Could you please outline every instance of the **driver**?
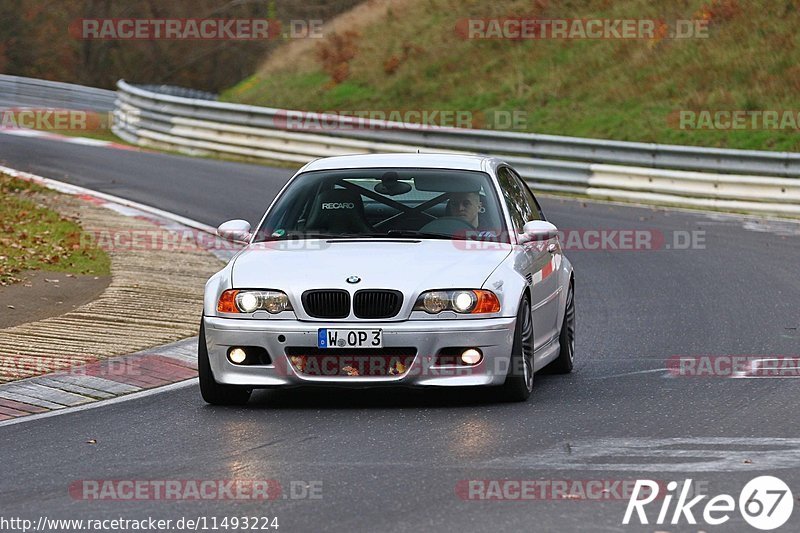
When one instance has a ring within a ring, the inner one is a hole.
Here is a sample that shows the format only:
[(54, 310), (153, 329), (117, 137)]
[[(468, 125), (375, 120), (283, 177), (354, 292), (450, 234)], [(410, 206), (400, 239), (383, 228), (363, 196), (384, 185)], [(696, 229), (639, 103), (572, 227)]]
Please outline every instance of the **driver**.
[(482, 206), (479, 193), (477, 192), (467, 192), (465, 193), (451, 193), (449, 201), (449, 207), (453, 216), (466, 222), (477, 230), (479, 223), (478, 215)]

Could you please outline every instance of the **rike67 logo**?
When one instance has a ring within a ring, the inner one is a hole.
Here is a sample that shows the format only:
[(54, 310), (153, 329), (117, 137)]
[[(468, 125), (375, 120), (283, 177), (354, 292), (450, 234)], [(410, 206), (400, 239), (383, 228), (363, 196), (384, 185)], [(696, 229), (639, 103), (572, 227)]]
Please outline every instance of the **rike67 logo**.
[[(720, 525), (728, 522), (737, 508), (746, 522), (753, 527), (760, 530), (773, 530), (785, 524), (792, 515), (794, 504), (794, 497), (788, 485), (778, 478), (771, 476), (760, 476), (749, 481), (744, 487), (738, 497), (738, 503), (732, 495), (722, 494), (713, 497), (704, 502), (709, 495), (699, 495), (692, 497), (692, 479), (686, 479), (682, 485), (675, 481), (669, 482), (666, 486), (666, 494), (659, 494), (663, 484), (652, 480), (637, 480), (626, 510), (622, 523), (627, 526), (635, 515), (640, 524), (647, 525), (652, 518), (652, 512), (649, 518), (644, 508), (658, 499), (661, 503), (655, 523), (659, 525), (669, 524), (678, 525), (684, 520), (686, 524), (697, 525), (696, 512), (707, 525)], [(677, 496), (677, 501), (673, 509), (672, 503)]]

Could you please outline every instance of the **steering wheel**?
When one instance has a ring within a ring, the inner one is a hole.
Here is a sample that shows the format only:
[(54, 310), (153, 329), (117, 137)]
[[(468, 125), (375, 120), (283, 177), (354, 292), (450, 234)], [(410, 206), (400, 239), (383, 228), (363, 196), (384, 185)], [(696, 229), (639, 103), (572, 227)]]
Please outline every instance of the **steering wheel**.
[(396, 214), (374, 225), (375, 230), (382, 231), (386, 228), (390, 228), (391, 225), (401, 221), (409, 220), (413, 220), (416, 218), (422, 218), (424, 217), (432, 221), (437, 219), (435, 216), (425, 212), (405, 212)]
[(442, 217), (424, 225), (419, 231), (425, 232), (442, 233), (454, 235), (460, 231), (475, 231), (474, 227), (463, 219), (456, 217)]

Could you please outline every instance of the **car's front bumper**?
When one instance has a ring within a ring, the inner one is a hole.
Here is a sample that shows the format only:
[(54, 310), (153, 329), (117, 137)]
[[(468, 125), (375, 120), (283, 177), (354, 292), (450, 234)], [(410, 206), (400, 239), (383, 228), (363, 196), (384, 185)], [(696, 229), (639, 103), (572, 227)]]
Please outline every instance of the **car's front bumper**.
[[(256, 387), (276, 387), (310, 385), (361, 387), (392, 385), (401, 386), (461, 386), (502, 385), (509, 367), (516, 318), (425, 320), (394, 322), (303, 322), (292, 320), (247, 320), (213, 317), (203, 317), (210, 364), (215, 380), (220, 384), (241, 385)], [(307, 347), (317, 349), (318, 328), (382, 329), (384, 348), (414, 347), (417, 352), (412, 364), (401, 375), (371, 376), (312, 376), (298, 372), (286, 354), (287, 348)], [(484, 359), (477, 365), (469, 367), (437, 366), (435, 356), (445, 347), (480, 348)], [(235, 365), (227, 359), (228, 349), (234, 346), (255, 346), (265, 348), (273, 361), (268, 365)]]

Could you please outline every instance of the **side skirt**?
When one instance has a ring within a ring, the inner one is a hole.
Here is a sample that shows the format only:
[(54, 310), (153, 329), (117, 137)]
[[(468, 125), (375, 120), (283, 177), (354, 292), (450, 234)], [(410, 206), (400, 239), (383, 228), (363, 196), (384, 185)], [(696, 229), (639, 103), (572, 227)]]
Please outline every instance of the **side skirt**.
[(558, 357), (558, 354), (560, 350), (560, 344), (557, 336), (547, 343), (534, 352), (534, 372), (537, 372), (543, 368)]

